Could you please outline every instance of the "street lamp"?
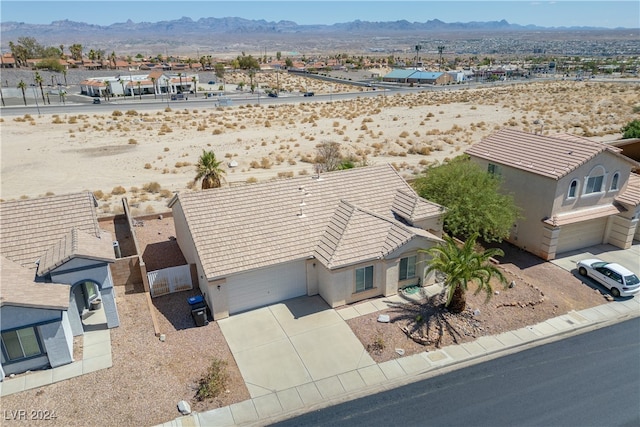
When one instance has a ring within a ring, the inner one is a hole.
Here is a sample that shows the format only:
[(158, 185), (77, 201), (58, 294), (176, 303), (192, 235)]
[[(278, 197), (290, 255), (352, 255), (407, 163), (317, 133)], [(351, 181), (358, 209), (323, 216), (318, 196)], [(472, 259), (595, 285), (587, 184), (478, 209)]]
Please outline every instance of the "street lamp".
[(34, 95), (35, 102), (37, 107), (38, 115), (40, 115), (40, 111), (38, 102), (37, 98), (36, 85), (34, 84), (30, 84), (30, 85), (32, 88)]

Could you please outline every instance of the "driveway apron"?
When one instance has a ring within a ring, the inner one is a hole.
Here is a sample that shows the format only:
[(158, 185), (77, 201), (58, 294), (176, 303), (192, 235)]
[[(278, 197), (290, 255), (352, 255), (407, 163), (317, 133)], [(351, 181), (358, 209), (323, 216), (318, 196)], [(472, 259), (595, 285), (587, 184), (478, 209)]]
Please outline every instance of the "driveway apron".
[(297, 298), (223, 319), (218, 322), (234, 357), (252, 398), (287, 389), (375, 364), (360, 342), (343, 319), (318, 296)]

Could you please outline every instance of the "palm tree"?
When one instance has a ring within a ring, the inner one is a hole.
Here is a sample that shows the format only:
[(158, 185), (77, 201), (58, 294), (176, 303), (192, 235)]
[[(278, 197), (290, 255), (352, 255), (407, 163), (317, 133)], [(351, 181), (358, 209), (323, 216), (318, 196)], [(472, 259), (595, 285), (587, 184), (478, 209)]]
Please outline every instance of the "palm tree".
[(25, 107), (27, 104), (25, 92), (27, 86), (25, 82), (22, 80), (21, 79), (17, 86), (20, 90), (21, 89), (24, 103)]
[(191, 80), (193, 84), (194, 95), (197, 99), (197, 79), (194, 75)]
[(42, 98), (43, 100), (43, 104), (47, 103), (46, 102), (43, 89), (42, 82), (43, 84), (43, 79), (41, 75), (36, 71), (35, 74), (35, 79), (34, 79), (36, 83), (40, 87), (41, 91)]
[(462, 313), (466, 307), (466, 293), (469, 282), (475, 282), (477, 286), (476, 294), (484, 290), (489, 300), (493, 292), (490, 281), (493, 277), (497, 277), (505, 285), (506, 279), (501, 271), (489, 261), (492, 257), (505, 255), (502, 250), (495, 248), (477, 252), (474, 247), (479, 234), (475, 233), (460, 247), (453, 238), (446, 235), (444, 244), (420, 251), (426, 253), (432, 257), (428, 264), (427, 273), (435, 270), (445, 274), (444, 284), (447, 294), (446, 305), (452, 313)]
[(223, 161), (218, 161), (213, 151), (206, 151), (204, 150), (198, 161), (197, 166), (197, 174), (194, 180), (196, 182), (201, 179), (202, 181), (202, 189), (216, 188), (220, 187), (223, 179), (224, 179), (222, 175), (226, 173), (223, 169), (219, 168)]
[(182, 93), (182, 73), (180, 72), (176, 74), (178, 75), (180, 82), (180, 89), (178, 93)]
[(150, 79), (152, 83), (154, 92), (154, 99), (157, 99), (156, 82), (157, 78), (152, 76)]
[(137, 86), (139, 97), (139, 99), (142, 100), (142, 96), (141, 83), (140, 81), (137, 82)]

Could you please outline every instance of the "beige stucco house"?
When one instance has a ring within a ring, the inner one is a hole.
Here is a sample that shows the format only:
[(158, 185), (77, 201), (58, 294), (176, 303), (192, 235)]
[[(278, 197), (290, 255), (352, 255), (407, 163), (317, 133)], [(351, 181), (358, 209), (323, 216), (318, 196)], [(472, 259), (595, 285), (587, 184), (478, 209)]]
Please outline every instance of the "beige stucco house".
[(638, 223), (640, 215), (640, 177), (631, 171), (640, 166), (637, 162), (621, 154), (619, 148), (571, 135), (560, 135), (548, 136), (504, 128), (466, 150), (471, 159), (490, 172), (502, 176), (504, 190), (514, 196), (517, 206), (522, 209), (523, 217), (514, 224), (509, 241), (515, 245), (548, 260), (554, 259), (557, 254), (597, 244), (608, 243), (621, 248), (629, 248), (634, 238), (640, 238)]
[(321, 295), (332, 308), (373, 297), (394, 295), (403, 287), (425, 283), (425, 255), (417, 251), (441, 242), (443, 207), (418, 197), (402, 177), (389, 165), (326, 173), (320, 176), (307, 176), (236, 187), (229, 187), (177, 194), (169, 204), (173, 211), (177, 240), (188, 263), (196, 265), (199, 286), (216, 319), (302, 295)]

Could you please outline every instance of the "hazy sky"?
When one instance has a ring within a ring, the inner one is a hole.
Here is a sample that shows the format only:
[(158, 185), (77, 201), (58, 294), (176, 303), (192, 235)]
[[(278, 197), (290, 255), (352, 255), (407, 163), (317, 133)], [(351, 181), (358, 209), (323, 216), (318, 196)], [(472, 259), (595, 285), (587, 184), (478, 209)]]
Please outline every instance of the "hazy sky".
[(412, 22), (424, 22), (431, 19), (437, 19), (448, 22), (493, 21), (505, 19), (510, 23), (525, 25), (530, 24), (545, 26), (583, 26), (640, 28), (640, 1), (592, 1), (588, 0), (528, 1), (522, 0), (500, 1), (373, 1), (369, 0), (343, 1), (322, 0), (272, 1), (257, 0), (251, 1), (156, 1), (149, 0), (129, 1), (125, 0), (97, 1), (90, 0), (76, 1), (27, 0), (13, 1), (0, 0), (0, 22), (13, 21), (42, 24), (65, 19), (93, 24), (106, 25), (130, 19), (135, 22), (152, 22), (189, 17), (195, 20), (205, 17), (237, 17), (270, 21), (288, 20), (301, 24), (331, 24), (356, 20), (371, 21), (385, 21), (406, 20)]

